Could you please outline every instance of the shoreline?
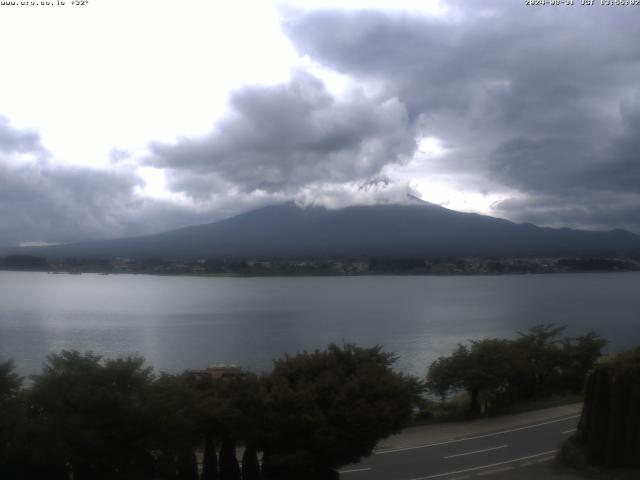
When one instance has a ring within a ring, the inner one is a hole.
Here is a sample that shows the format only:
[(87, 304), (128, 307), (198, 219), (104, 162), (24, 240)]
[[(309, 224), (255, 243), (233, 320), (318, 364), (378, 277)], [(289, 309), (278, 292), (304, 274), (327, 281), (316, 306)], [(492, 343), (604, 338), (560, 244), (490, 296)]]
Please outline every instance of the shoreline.
[(14, 269), (0, 268), (0, 272), (27, 273), (42, 273), (56, 275), (80, 275), (84, 274), (93, 275), (143, 275), (165, 277), (227, 278), (272, 278), (305, 277), (309, 278), (344, 277), (493, 277), (516, 276), (584, 274), (611, 274), (634, 273), (640, 272), (640, 269), (614, 270), (585, 270), (530, 272), (498, 272), (458, 273), (454, 272), (442, 273), (404, 273), (400, 272), (378, 273), (373, 272), (353, 273), (311, 273), (305, 272), (293, 273), (212, 273), (178, 272), (174, 273), (145, 271), (85, 271), (48, 270), (30, 269)]

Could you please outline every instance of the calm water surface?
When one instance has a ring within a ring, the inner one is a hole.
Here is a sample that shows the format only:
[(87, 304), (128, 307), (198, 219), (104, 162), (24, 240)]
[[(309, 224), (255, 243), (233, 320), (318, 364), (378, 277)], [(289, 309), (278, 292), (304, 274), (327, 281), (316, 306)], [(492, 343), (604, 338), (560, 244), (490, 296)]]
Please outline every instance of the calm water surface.
[(12, 358), (23, 374), (38, 372), (47, 354), (62, 349), (90, 350), (109, 357), (134, 353), (143, 355), (155, 369), (175, 372), (219, 362), (237, 362), (255, 371), (269, 370), (272, 358), (306, 349), (322, 348), (331, 342), (354, 342), (364, 347), (379, 344), (398, 355), (397, 369), (423, 376), (430, 361), (449, 352), (458, 342), (490, 336), (508, 337), (541, 321), (568, 325), (567, 334), (579, 334), (593, 329), (610, 339), (610, 351), (640, 345), (640, 273), (529, 275), (516, 276), (236, 278), (147, 276), (143, 275), (54, 275), (42, 273), (0, 272), (0, 359)]

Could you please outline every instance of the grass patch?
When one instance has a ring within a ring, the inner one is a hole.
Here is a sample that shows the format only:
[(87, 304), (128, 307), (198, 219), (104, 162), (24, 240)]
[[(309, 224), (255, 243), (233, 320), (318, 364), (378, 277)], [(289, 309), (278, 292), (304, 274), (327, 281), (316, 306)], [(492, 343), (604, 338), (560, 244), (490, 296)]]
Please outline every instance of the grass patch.
[(530, 411), (538, 410), (579, 403), (584, 401), (584, 397), (582, 394), (572, 395), (553, 396), (529, 402), (517, 404), (514, 405), (499, 414), (507, 413), (509, 414), (516, 413), (524, 413)]

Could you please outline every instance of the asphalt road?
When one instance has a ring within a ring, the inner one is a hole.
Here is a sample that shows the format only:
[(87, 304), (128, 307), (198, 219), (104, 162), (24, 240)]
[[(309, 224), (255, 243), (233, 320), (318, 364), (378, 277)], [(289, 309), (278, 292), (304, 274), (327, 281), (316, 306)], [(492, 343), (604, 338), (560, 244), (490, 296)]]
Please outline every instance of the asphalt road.
[(552, 460), (560, 443), (575, 431), (579, 415), (549, 420), (534, 424), (437, 443), (393, 450), (379, 451), (361, 463), (343, 468), (339, 477), (343, 480), (451, 480), (490, 479), (492, 475), (512, 471)]

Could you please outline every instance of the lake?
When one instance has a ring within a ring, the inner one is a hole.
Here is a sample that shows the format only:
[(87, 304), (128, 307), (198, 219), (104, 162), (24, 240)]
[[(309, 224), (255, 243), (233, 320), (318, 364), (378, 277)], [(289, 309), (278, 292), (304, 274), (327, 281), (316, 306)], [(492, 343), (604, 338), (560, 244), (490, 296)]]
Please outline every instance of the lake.
[(564, 274), (484, 276), (394, 276), (237, 278), (221, 277), (171, 277), (140, 275), (75, 275), (20, 272), (0, 272), (0, 359), (13, 358), (21, 374), (38, 373), (48, 353), (66, 349), (90, 350), (108, 357), (137, 353), (144, 356), (155, 369), (174, 372), (220, 362), (238, 363), (253, 371), (269, 370), (272, 359), (288, 353), (324, 347), (332, 342), (372, 346), (378, 344), (398, 355), (397, 370), (424, 376), (429, 363), (441, 355), (447, 355), (458, 342), (486, 337), (511, 337), (537, 323), (551, 322), (567, 326), (567, 334), (573, 335), (595, 330), (610, 341), (609, 350), (625, 349), (640, 344), (640, 273)]

